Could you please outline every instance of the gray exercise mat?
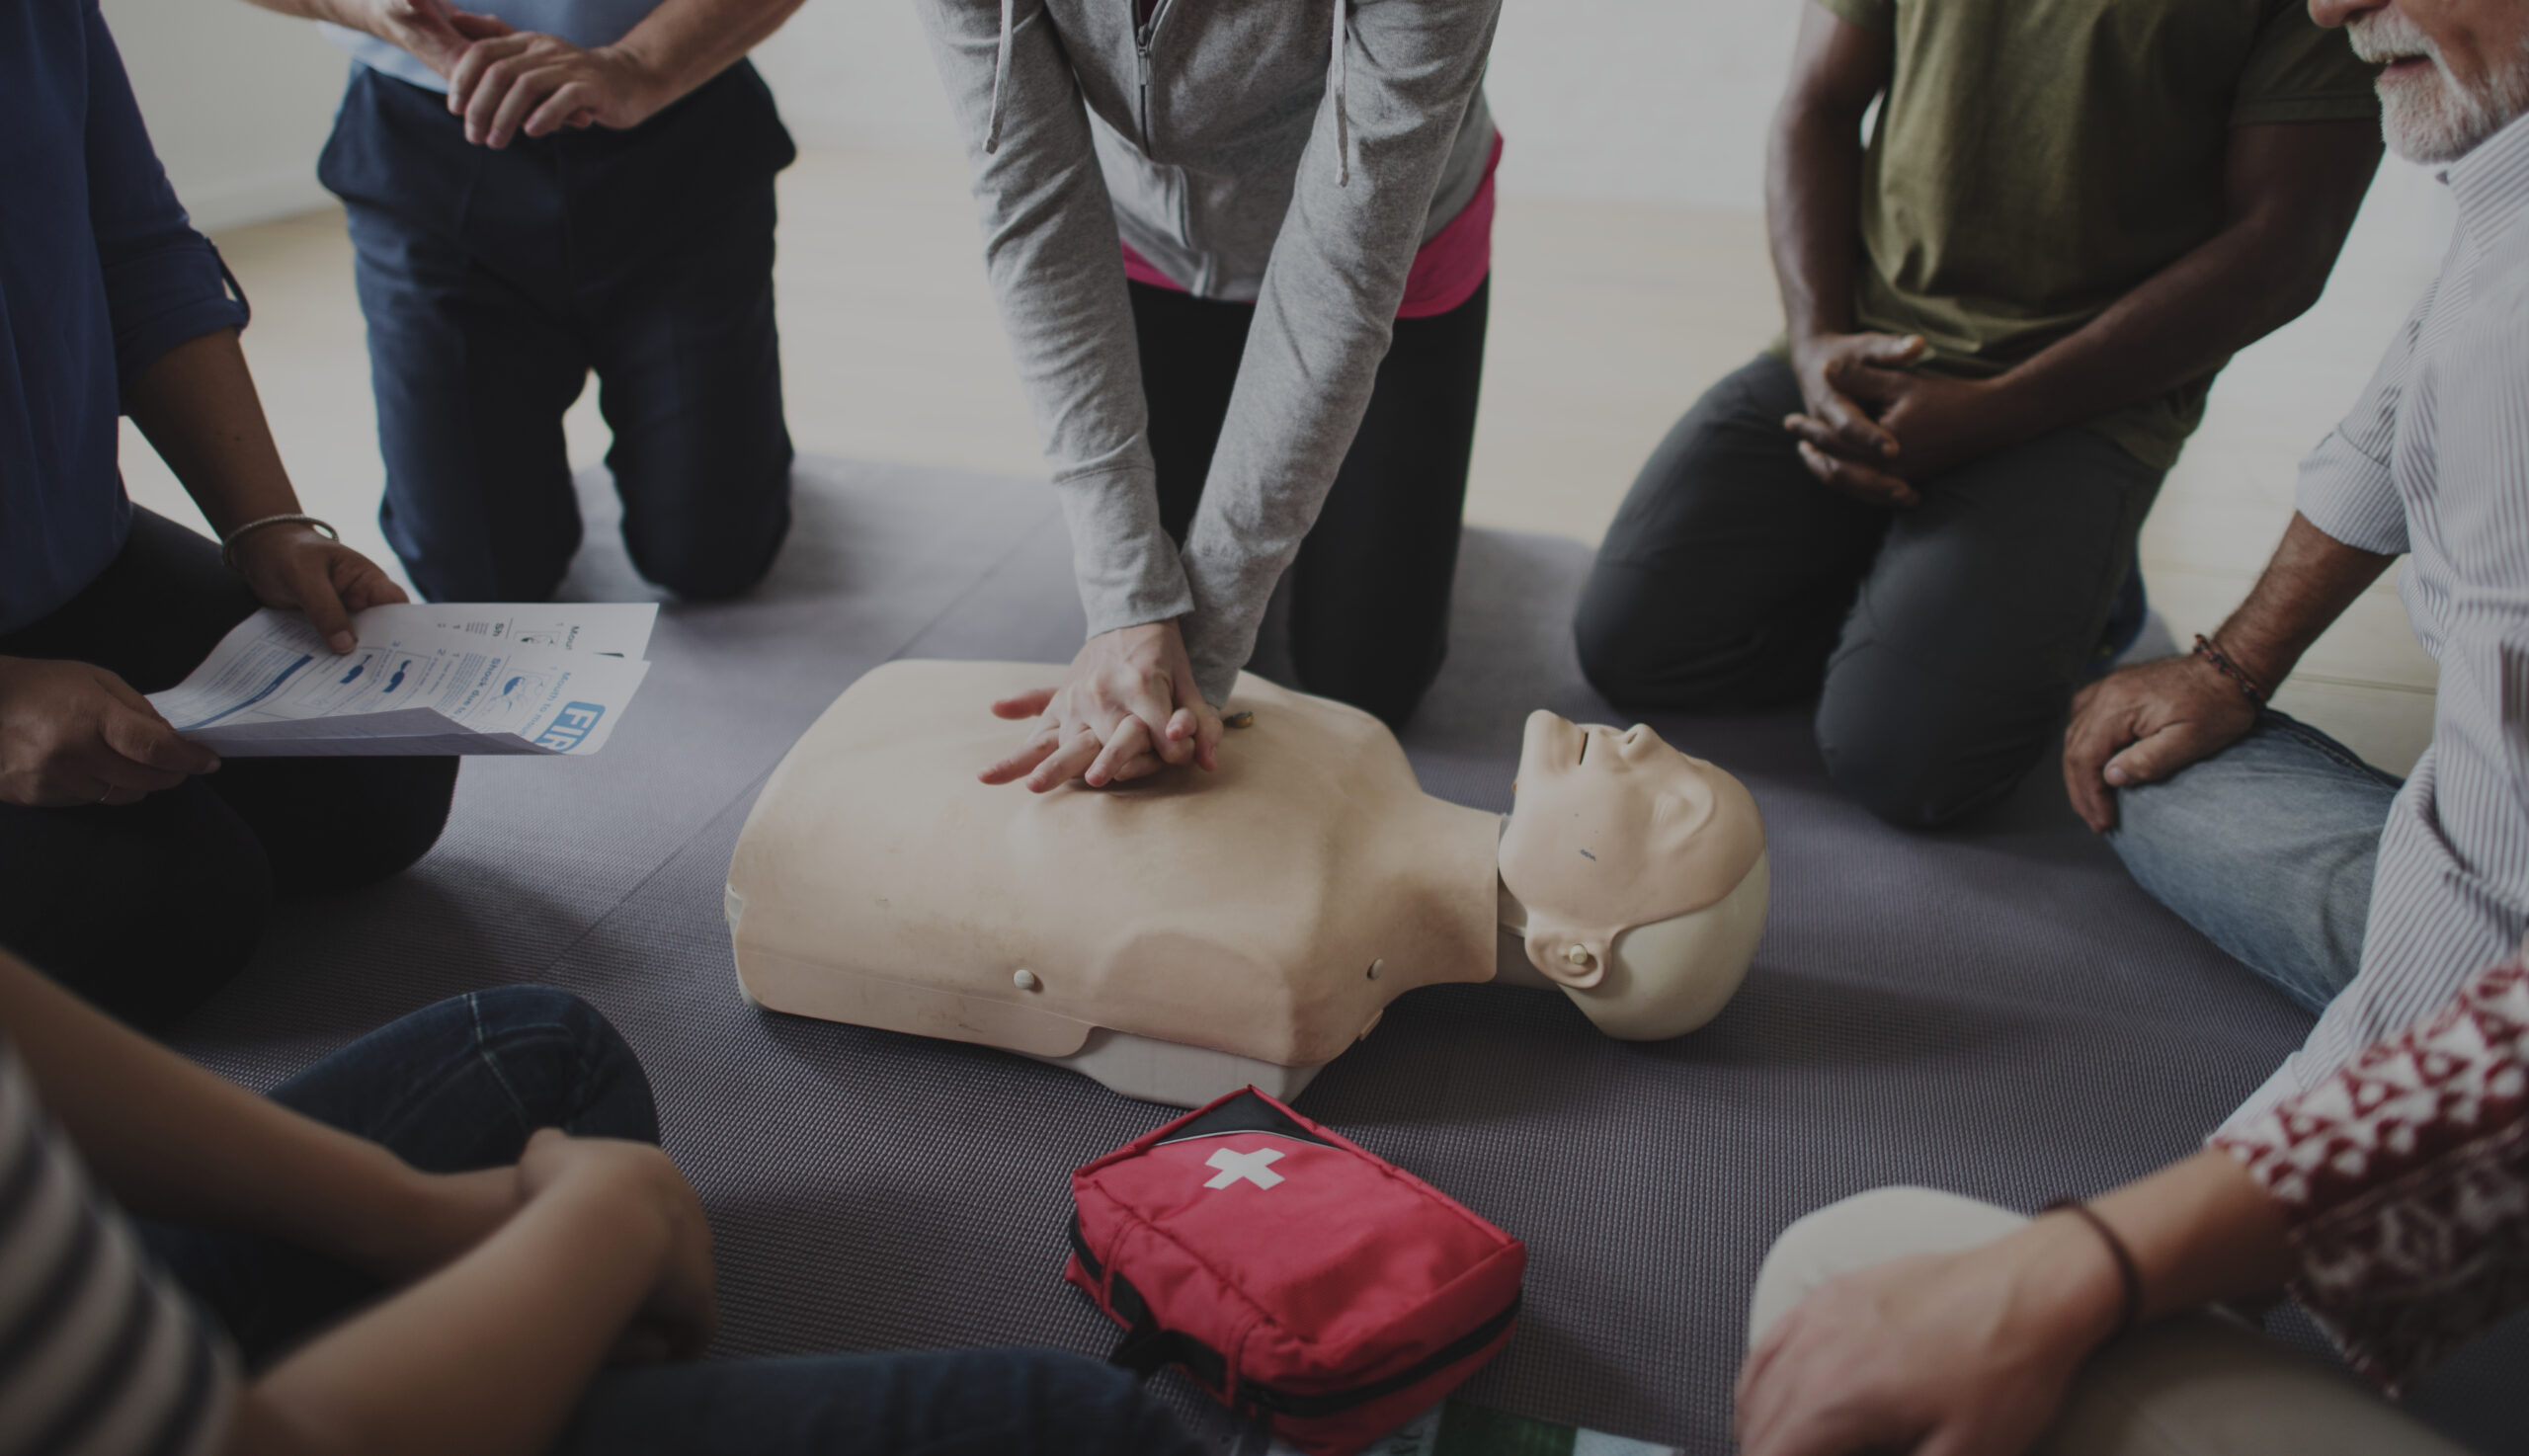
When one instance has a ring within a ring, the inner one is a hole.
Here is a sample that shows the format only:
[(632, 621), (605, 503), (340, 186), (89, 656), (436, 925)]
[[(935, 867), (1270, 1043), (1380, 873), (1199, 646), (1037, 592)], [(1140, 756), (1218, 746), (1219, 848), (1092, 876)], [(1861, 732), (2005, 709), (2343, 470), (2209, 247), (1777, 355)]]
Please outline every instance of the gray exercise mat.
[[(1462, 986), (1413, 992), (1300, 1098), (1302, 1108), (1457, 1196), (1530, 1245), (1527, 1314), (1509, 1350), (1464, 1389), (1466, 1400), (1557, 1421), (1723, 1452), (1752, 1278), (1772, 1236), (1808, 1209), (1881, 1182), (1932, 1183), (2022, 1208), (2110, 1185), (2183, 1154), (2305, 1034), (2308, 1019), (2134, 888), (2045, 778), (1973, 833), (1928, 837), (1889, 830), (1833, 793), (1799, 715), (1653, 722), (1668, 738), (1745, 778), (1766, 817), (1776, 876), (1772, 917), (1747, 988), (1712, 1027), (1668, 1045), (1616, 1044), (1552, 993)], [(816, 714), (862, 671), (894, 656), (1065, 659), (1081, 639), (1062, 523), (1041, 482), (812, 459), (799, 466), (799, 521), (775, 580), (748, 602), (663, 611), (648, 682), (605, 753), (587, 762), (473, 760), (443, 845), (394, 883), (290, 909), (246, 976), (186, 1028), (179, 1044), (239, 1081), (266, 1087), (352, 1035), (460, 989), (533, 979), (577, 990), (615, 1019), (651, 1069), (669, 1144), (710, 1207), (722, 1264), (725, 1354), (1033, 1342), (1102, 1352), (1113, 1332), (1059, 1280), (1069, 1170), (1174, 1115), (1015, 1055), (758, 1012), (738, 995), (720, 905), (729, 851), (766, 773)], [(1427, 789), (1472, 806), (1507, 810), (1523, 715), (1533, 707), (1621, 722), (1579, 679), (1567, 628), (1589, 553), (1570, 542), (1469, 530), (1462, 555), (1450, 662), (1405, 742)], [(2426, 1386), (2423, 1409), (2482, 1450), (2529, 1450), (2529, 1403), (2516, 1391), (2529, 1330), (2517, 1322)], [(592, 538), (569, 591), (595, 601), (650, 596), (624, 565), (602, 476), (588, 481)], [(1269, 626), (1259, 667), (1280, 663)]]

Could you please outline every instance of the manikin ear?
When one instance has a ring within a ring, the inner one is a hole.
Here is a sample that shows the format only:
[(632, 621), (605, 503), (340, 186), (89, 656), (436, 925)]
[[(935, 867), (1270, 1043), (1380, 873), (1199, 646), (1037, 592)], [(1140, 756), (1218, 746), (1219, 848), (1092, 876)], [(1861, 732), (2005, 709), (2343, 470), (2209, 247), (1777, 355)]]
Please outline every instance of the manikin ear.
[(1524, 943), (1529, 960), (1542, 974), (1566, 987), (1585, 990), (1596, 986), (1604, 978), (1613, 935), (1603, 931), (1579, 930), (1532, 911), (1529, 917)]

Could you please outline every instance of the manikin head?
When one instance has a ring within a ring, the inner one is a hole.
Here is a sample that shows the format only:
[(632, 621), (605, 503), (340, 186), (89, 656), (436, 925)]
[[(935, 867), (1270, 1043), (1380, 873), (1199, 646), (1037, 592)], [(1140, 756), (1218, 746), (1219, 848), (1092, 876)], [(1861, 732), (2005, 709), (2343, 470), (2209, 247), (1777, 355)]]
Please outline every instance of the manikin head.
[[(1514, 808), (1498, 848), (1502, 883), (1524, 908), (1527, 958), (1541, 973), (1568, 989), (1676, 1006), (1709, 1004), (1708, 1016), (1739, 983), (1762, 921), (1765, 898), (1762, 822), (1747, 789), (1727, 772), (1671, 747), (1646, 726), (1580, 725), (1541, 709), (1526, 720)], [(1647, 939), (1660, 945), (1655, 953), (1628, 955), (1626, 941)], [(1698, 998), (1686, 980), (1712, 981), (1715, 995)], [(1724, 915), (1695, 918), (1728, 903)]]
[(2358, 57), (2384, 67), (2377, 80), (2387, 145), (2406, 160), (2429, 164), (2456, 161), (2529, 109), (2529, 6), (2518, 0), (2310, 0), (2313, 19), (2323, 26), (2343, 27)]

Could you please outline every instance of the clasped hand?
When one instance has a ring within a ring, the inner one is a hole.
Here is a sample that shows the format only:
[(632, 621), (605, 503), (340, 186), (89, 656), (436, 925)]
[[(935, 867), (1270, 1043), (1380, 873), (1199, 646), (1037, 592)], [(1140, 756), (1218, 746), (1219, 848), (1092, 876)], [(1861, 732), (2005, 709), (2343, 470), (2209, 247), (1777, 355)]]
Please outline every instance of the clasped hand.
[(441, 0), (366, 0), (372, 8), (367, 29), (406, 49), (449, 81), (449, 112), (463, 118), (467, 140), (499, 149), (521, 134), (540, 138), (566, 126), (627, 128), (647, 120), (669, 101), (665, 88), (629, 55), (614, 46), (582, 47), (549, 34), (519, 31), (493, 16), (458, 9)]
[(1868, 504), (1905, 509), (1918, 503), (1921, 480), (1993, 450), (2010, 438), (1998, 383), (1934, 376), (1907, 368), (1921, 359), (1925, 342), (1919, 335), (1830, 334), (1794, 343), (1791, 358), (1807, 410), (1784, 417), (1784, 429), (1795, 437), (1801, 460), (1823, 484)]
[(981, 782), (1002, 785), (1024, 777), (1028, 788), (1042, 794), (1078, 776), (1094, 787), (1140, 778), (1167, 767), (1190, 763), (1206, 770), (1216, 768), (1222, 718), (1194, 686), (1191, 664), (1175, 620), (1126, 627), (1091, 637), (1076, 657), (1063, 684), (996, 701), (991, 708), (1002, 719), (1037, 719), (1035, 726), (1017, 751), (981, 771)]
[[(219, 768), (212, 752), (183, 739), (147, 699), (110, 670), (76, 661), (0, 658), (0, 802), (33, 808), (130, 803)], [(367, 607), (408, 600), (402, 589), (364, 556), (300, 524), (264, 526), (236, 540), (232, 556), (259, 600), (270, 606), (300, 609), (337, 653), (357, 645), (350, 614)]]

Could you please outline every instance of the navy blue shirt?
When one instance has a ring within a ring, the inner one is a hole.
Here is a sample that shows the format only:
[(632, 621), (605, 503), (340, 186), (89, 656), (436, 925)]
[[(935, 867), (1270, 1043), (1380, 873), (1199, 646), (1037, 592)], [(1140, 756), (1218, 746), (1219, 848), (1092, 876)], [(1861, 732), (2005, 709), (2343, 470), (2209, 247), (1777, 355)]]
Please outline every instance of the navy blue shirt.
[(54, 611), (97, 576), (121, 551), (131, 514), (116, 462), (122, 392), (140, 370), (182, 343), (246, 321), (210, 242), (192, 229), (148, 138), (122, 62), (95, 0), (24, 0), (0, 7), (0, 634), (13, 631)]

